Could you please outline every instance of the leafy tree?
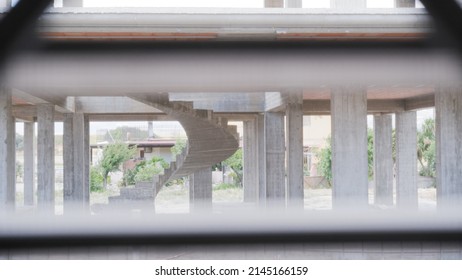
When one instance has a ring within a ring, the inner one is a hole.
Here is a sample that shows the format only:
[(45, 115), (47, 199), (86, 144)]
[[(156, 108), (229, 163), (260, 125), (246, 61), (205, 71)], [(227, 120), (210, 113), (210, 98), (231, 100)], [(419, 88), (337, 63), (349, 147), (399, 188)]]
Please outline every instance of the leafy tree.
[(24, 139), (23, 135), (16, 133), (15, 138), (15, 144), (16, 150), (22, 150), (24, 147)]
[(426, 119), (421, 129), (417, 133), (417, 155), (420, 166), (419, 175), (424, 176), (435, 177), (436, 169), (436, 162), (435, 129), (435, 123), (434, 119)]
[(224, 161), (225, 165), (229, 166), (233, 171), (236, 175), (237, 183), (237, 185), (242, 186), (243, 176), (243, 166), (242, 149), (238, 149), (233, 155)]
[(187, 146), (187, 139), (177, 139), (175, 145), (171, 148), (171, 152), (173, 155), (174, 156), (178, 155), (182, 153), (184, 148)]
[(119, 142), (112, 144), (106, 146), (103, 151), (102, 159), (100, 163), (100, 168), (102, 173), (103, 179), (103, 185), (105, 189), (107, 186), (107, 178), (110, 173), (119, 170), (120, 165), (135, 155), (136, 151), (136, 146), (130, 147), (126, 144)]
[(90, 191), (93, 192), (102, 192), (104, 189), (104, 185), (103, 187), (104, 181), (104, 179), (100, 171), (95, 167), (91, 167), (90, 170)]
[(137, 182), (147, 181), (151, 181), (154, 175), (160, 174), (163, 173), (164, 169), (168, 168), (170, 166), (169, 165), (163, 158), (159, 157), (153, 157), (151, 160), (142, 162), (143, 163), (138, 164), (136, 168), (135, 167), (136, 173), (134, 176), (134, 181)]

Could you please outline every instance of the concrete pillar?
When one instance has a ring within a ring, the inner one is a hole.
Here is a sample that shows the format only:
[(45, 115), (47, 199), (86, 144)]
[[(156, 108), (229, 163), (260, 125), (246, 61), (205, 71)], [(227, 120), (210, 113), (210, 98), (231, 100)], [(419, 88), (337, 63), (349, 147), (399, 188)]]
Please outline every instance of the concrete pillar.
[(24, 205), (30, 206), (34, 205), (35, 180), (34, 179), (35, 164), (34, 149), (35, 127), (35, 122), (25, 122), (24, 125)]
[(257, 151), (258, 155), (256, 162), (257, 162), (259, 171), (258, 176), (258, 201), (260, 206), (265, 206), (266, 202), (266, 169), (265, 134), (265, 120), (263, 114), (259, 114), (256, 119), (257, 129), (257, 135), (258, 147)]
[(368, 174), (367, 135), (367, 111), (366, 90), (361, 87), (351, 86), (349, 87), (337, 87), (332, 89), (331, 99), (332, 145), (332, 162), (333, 184), (333, 208), (365, 208), (368, 204)]
[(78, 210), (84, 208), (89, 205), (89, 146), (88, 141), (89, 137), (88, 124), (88, 119), (82, 112), (77, 112), (72, 114), (65, 114), (64, 127), (64, 149), (63, 153), (64, 159), (64, 196), (65, 212), (67, 209), (74, 210)]
[(37, 104), (37, 120), (38, 124), (37, 139), (37, 176), (38, 180), (37, 185), (37, 192), (38, 206), (39, 210), (49, 214), (54, 214), (55, 188), (54, 181), (55, 177), (54, 142), (54, 104)]
[(436, 165), (437, 187), (437, 204), (439, 209), (450, 209), (456, 206), (462, 206), (462, 87), (448, 87), (442, 88), (440, 87), (436, 89), (435, 98), (436, 120)]
[(417, 186), (417, 137), (416, 112), (412, 111), (397, 113), (396, 116), (396, 183), (397, 207), (403, 209), (417, 209), (418, 205)]
[(358, 8), (366, 8), (367, 6), (367, 0), (331, 0), (331, 2), (330, 7), (333, 8), (343, 9)]
[(15, 166), (16, 162), (15, 151), (15, 121), (12, 112), (12, 98), (11, 89), (2, 87), (0, 90), (0, 209), (3, 208), (9, 210), (14, 210), (15, 204), (15, 185), (16, 177)]
[(290, 93), (287, 95), (286, 118), (286, 141), (287, 153), (286, 157), (287, 177), (287, 199), (288, 207), (295, 208), (299, 208), (303, 209), (304, 205), (303, 155), (303, 95), (301, 91), (299, 92)]
[(284, 0), (265, 0), (264, 5), (265, 8), (283, 8), (284, 6)]
[(398, 8), (415, 8), (415, 0), (395, 0), (395, 7)]
[(265, 151), (266, 173), (266, 193), (267, 205), (271, 207), (284, 207), (285, 205), (286, 194), (285, 187), (285, 144), (284, 121), (284, 113), (276, 112), (265, 112)]
[(284, 4), (286, 8), (302, 8), (302, 0), (285, 0), (285, 3)]
[(190, 176), (190, 212), (203, 211), (210, 211), (212, 208), (212, 173), (211, 168), (207, 168), (197, 171)]
[(63, 7), (83, 7), (83, 0), (62, 0), (63, 4)]
[(73, 140), (74, 136), (73, 123), (73, 114), (72, 113), (68, 114), (64, 114), (63, 129), (63, 194), (64, 214), (66, 214), (70, 211), (73, 211), (74, 206), (75, 202), (74, 193), (74, 144)]
[(244, 202), (256, 202), (258, 195), (258, 178), (259, 174), (257, 158), (258, 158), (258, 145), (257, 126), (257, 122), (254, 118), (254, 120), (248, 120), (243, 122), (243, 178), (244, 198)]
[(392, 115), (376, 115), (374, 118), (374, 180), (375, 184), (374, 195), (374, 203), (378, 205), (393, 205), (393, 169), (392, 146)]
[(83, 181), (84, 183), (83, 188), (84, 208), (89, 210), (90, 202), (90, 149), (90, 123), (89, 118), (86, 114), (84, 117), (84, 135), (83, 133), (84, 141), (84, 160), (83, 158), (84, 164), (84, 176)]

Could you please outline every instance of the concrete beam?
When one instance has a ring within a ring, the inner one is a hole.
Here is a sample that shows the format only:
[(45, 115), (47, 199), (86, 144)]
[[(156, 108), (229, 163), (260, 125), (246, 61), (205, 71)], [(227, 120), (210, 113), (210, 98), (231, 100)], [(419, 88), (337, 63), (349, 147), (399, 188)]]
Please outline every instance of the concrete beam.
[(420, 96), (416, 97), (407, 99), (404, 100), (404, 110), (408, 111), (421, 109), (430, 108), (435, 106), (435, 97), (434, 93), (429, 95)]
[(258, 157), (258, 143), (257, 126), (257, 122), (254, 118), (254, 120), (244, 121), (243, 124), (243, 178), (244, 198), (244, 202), (256, 202), (258, 198), (258, 184), (259, 170), (257, 161)]
[[(367, 100), (367, 114), (386, 113), (391, 113), (400, 112), (404, 111), (406, 107), (406, 102), (410, 102), (408, 103), (409, 108), (420, 109), (420, 106), (424, 106), (421, 108), (426, 108), (428, 104), (427, 101), (420, 102), (415, 99), (408, 99), (404, 100), (396, 99), (385, 99), (383, 100), (374, 99), (370, 100)], [(303, 111), (304, 115), (326, 115), (330, 114), (330, 100), (303, 100)]]
[(266, 184), (266, 192), (267, 206), (272, 207), (285, 207), (286, 194), (285, 177), (285, 145), (284, 122), (284, 113), (274, 112), (268, 112), (264, 113), (265, 143)]
[(438, 87), (435, 95), (436, 123), (436, 146), (437, 198), (437, 204), (439, 209), (447, 210), (461, 205), (462, 201), (462, 103), (462, 91), (461, 87)]
[(54, 181), (55, 177), (54, 140), (54, 105), (50, 104), (39, 104), (37, 107), (37, 120), (38, 124), (37, 139), (37, 179), (38, 177), (37, 187), (38, 209), (43, 212), (49, 214), (54, 214), (55, 190), (55, 186)]
[(283, 1), (285, 2), (284, 4), (285, 8), (302, 8), (302, 2), (304, 1), (300, 0), (287, 0)]
[(409, 111), (396, 114), (396, 165), (396, 185), (397, 207), (401, 209), (417, 209), (418, 205), (417, 186), (417, 132), (416, 111)]
[(364, 87), (350, 86), (348, 87), (337, 87), (332, 89), (331, 99), (332, 123), (332, 162), (333, 184), (333, 209), (348, 208), (366, 208), (368, 204), (368, 170), (367, 141), (367, 115), (366, 92)]
[(24, 187), (24, 205), (30, 206), (34, 205), (35, 189), (35, 159), (34, 150), (35, 128), (35, 122), (25, 122), (24, 125)]
[(190, 176), (190, 184), (189, 188), (190, 200), (190, 212), (211, 211), (212, 209), (212, 173), (211, 168), (206, 168), (201, 170), (197, 171)]
[(12, 114), (12, 96), (11, 89), (3, 87), (0, 87), (0, 209), (4, 209), (14, 211), (15, 205), (15, 194), (16, 190), (15, 187), (16, 177), (15, 166), (16, 162), (15, 151), (15, 121)]
[(287, 206), (296, 209), (303, 209), (304, 205), (304, 185), (303, 162), (303, 95), (301, 91), (286, 93), (287, 97), (286, 114), (286, 144), (287, 190)]
[(374, 180), (375, 184), (374, 195), (374, 203), (377, 205), (393, 205), (393, 181), (394, 177), (393, 172), (392, 143), (392, 115), (376, 115), (374, 118)]

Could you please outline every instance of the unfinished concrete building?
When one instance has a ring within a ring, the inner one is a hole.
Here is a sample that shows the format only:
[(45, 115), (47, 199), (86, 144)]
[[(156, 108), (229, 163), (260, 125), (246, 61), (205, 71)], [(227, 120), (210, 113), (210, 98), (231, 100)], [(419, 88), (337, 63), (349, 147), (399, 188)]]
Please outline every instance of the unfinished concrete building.
[[(238, 134), (228, 121), (244, 121), (244, 201), (261, 205), (303, 209), (303, 115), (332, 115), (333, 172), (333, 208), (364, 208), (368, 206), (367, 115), (374, 115), (375, 143), (375, 204), (393, 205), (393, 181), (396, 180), (396, 208), (417, 209), (416, 110), (432, 107), (436, 108), (438, 207), (460, 205), (462, 198), (461, 140), (462, 88), (459, 84), (460, 68), (450, 65), (451, 53), (442, 55), (405, 48), (416, 45), (435, 29), (425, 10), (412, 8), (414, 1), (397, 1), (394, 9), (366, 9), (366, 1), (332, 1), (332, 9), (291, 9), (301, 7), (301, 1), (264, 1), (267, 9), (191, 10), (183, 9), (125, 8), (106, 10), (81, 7), (83, 1), (63, 1), (64, 8), (50, 8), (37, 21), (37, 32), (41, 39), (51, 43), (50, 49), (41, 53), (27, 52), (9, 60), (0, 90), (0, 206), (11, 209), (15, 207), (15, 122), (24, 122), (24, 188), (25, 203), (49, 213), (54, 212), (54, 122), (64, 122), (64, 207), (89, 208), (89, 122), (106, 120), (135, 121), (178, 120), (188, 135), (188, 147), (162, 176), (155, 178), (151, 186), (130, 190), (111, 200), (124, 203), (141, 198), (153, 201), (160, 188), (171, 179), (190, 176), (190, 198), (193, 203), (211, 207), (211, 166), (229, 157), (238, 147)], [(394, 173), (392, 154), (392, 114), (396, 117), (396, 169)], [(371, 48), (348, 49), (349, 43), (372, 41)], [(35, 133), (37, 138), (37, 159), (34, 158), (33, 141)], [(140, 41), (153, 41), (159, 44), (145, 47)], [(100, 48), (89, 49), (93, 41), (100, 43)], [(138, 46), (129, 51), (123, 49), (131, 43)], [(405, 50), (389, 47), (389, 43), (396, 43)], [(114, 48), (109, 43), (115, 41), (125, 42)], [(36, 161), (37, 182), (33, 181)], [(66, 51), (73, 43), (77, 48)], [(335, 48), (336, 41), (343, 49)]]

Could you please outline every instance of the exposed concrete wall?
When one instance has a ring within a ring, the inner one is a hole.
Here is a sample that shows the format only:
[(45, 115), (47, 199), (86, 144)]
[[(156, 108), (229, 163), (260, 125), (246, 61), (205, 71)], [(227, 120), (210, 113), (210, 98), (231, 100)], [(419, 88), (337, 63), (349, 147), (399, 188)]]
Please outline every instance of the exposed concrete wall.
[(37, 141), (37, 176), (38, 180), (37, 185), (37, 202), (40, 211), (50, 214), (54, 214), (55, 188), (54, 180), (55, 178), (54, 141), (54, 105), (50, 104), (37, 104), (37, 120), (38, 124)]
[(395, 0), (395, 7), (398, 8), (415, 8), (416, 5), (415, 0)]
[(190, 198), (190, 212), (203, 211), (210, 211), (212, 207), (212, 173), (211, 168), (207, 168), (196, 172), (190, 175), (190, 184), (189, 188)]
[(256, 160), (258, 167), (259, 172), (258, 181), (258, 200), (260, 206), (265, 206), (266, 202), (266, 164), (265, 141), (265, 119), (263, 114), (259, 114), (256, 121), (257, 127), (258, 149), (258, 156)]
[(396, 185), (397, 207), (403, 209), (417, 209), (418, 205), (417, 194), (417, 135), (416, 112), (410, 111), (396, 114)]
[(349, 87), (336, 87), (332, 89), (331, 99), (332, 145), (332, 162), (333, 184), (333, 208), (362, 208), (368, 206), (368, 167), (367, 144), (367, 112), (366, 91), (363, 87), (351, 86)]
[(288, 207), (295, 208), (299, 208), (303, 209), (304, 197), (303, 163), (303, 95), (301, 91), (299, 92), (287, 93), (286, 122), (286, 148), (287, 156), (286, 154), (287, 180), (287, 198)]
[(392, 115), (378, 115), (374, 117), (374, 180), (375, 184), (374, 199), (374, 203), (380, 205), (393, 205), (393, 169), (392, 146)]
[(276, 112), (265, 112), (265, 151), (266, 173), (266, 193), (267, 205), (271, 207), (284, 207), (285, 205), (286, 192), (285, 183), (285, 145), (284, 122), (284, 113)]
[(2, 87), (0, 90), (0, 208), (5, 208), (9, 210), (14, 210), (15, 204), (15, 129), (15, 121), (12, 112), (12, 98), (11, 89)]
[(462, 201), (462, 107), (462, 88), (458, 87), (447, 87), (443, 88), (439, 87), (435, 95), (436, 123), (436, 150), (437, 156), (436, 160), (437, 192), (437, 203), (439, 209), (443, 209), (461, 205)]
[(264, 5), (265, 8), (283, 8), (284, 6), (284, 0), (265, 0)]
[(83, 2), (85, 1), (81, 0), (63, 0), (62, 3), (63, 3), (63, 7), (83, 7)]
[(244, 198), (244, 202), (256, 202), (258, 197), (258, 182), (259, 172), (257, 159), (258, 157), (258, 146), (257, 125), (256, 120), (249, 120), (243, 122), (243, 178)]
[(358, 8), (366, 8), (367, 4), (367, 1), (365, 0), (331, 0), (330, 8), (348, 9), (353, 8), (351, 9)]
[(34, 147), (35, 129), (35, 122), (25, 122), (24, 125), (24, 186), (24, 204), (29, 206), (34, 205), (35, 180), (34, 176), (35, 166)]

